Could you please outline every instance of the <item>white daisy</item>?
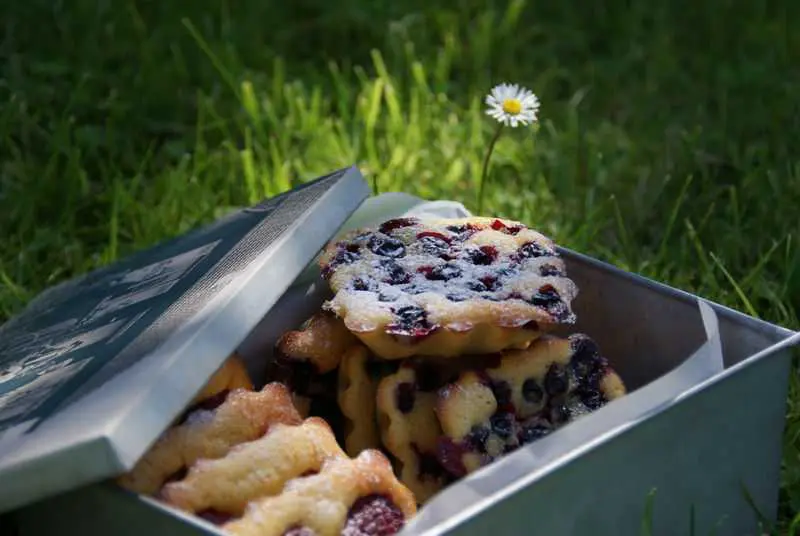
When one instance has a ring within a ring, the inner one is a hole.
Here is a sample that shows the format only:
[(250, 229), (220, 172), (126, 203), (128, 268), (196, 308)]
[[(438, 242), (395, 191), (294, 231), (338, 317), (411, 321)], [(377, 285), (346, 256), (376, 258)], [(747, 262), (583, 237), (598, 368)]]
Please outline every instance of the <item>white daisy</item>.
[(521, 87), (516, 84), (500, 84), (492, 89), (485, 101), (489, 107), (486, 113), (500, 122), (513, 128), (519, 125), (527, 125), (536, 121), (540, 104), (538, 99), (532, 91)]

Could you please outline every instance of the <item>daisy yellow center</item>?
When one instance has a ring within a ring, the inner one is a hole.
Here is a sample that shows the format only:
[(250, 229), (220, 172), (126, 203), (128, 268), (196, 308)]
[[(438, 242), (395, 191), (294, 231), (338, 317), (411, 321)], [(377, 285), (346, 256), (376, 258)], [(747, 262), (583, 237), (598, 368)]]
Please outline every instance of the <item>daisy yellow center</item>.
[(509, 114), (513, 115), (517, 115), (521, 112), (522, 106), (521, 102), (518, 99), (511, 98), (503, 100), (502, 107), (503, 111)]

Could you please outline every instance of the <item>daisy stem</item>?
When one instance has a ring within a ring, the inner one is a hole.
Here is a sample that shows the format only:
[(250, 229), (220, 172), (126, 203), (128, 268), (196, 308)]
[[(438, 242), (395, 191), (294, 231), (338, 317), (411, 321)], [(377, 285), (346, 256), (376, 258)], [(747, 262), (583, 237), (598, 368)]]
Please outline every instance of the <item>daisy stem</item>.
[(503, 130), (504, 124), (500, 123), (490, 142), (483, 162), (481, 178), (480, 179), (478, 199), (478, 215), (482, 215), (485, 187), (488, 176), (488, 170), (490, 158), (496, 144)]

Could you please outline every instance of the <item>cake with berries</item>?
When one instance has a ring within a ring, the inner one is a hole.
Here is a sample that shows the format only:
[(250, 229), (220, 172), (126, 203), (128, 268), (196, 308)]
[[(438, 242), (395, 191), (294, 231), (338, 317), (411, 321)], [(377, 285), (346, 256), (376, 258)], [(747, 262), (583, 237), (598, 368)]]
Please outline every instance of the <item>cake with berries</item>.
[(288, 366), (299, 368), (306, 367), (312, 369), (314, 374), (324, 374), (332, 371), (337, 368), (346, 350), (358, 341), (347, 329), (342, 321), (331, 314), (324, 311), (320, 311), (311, 316), (299, 329), (290, 331), (282, 335), (276, 344), (279, 358), (289, 362)]
[(370, 354), (365, 346), (358, 344), (346, 351), (343, 357), (339, 368), (338, 391), (337, 399), (344, 419), (344, 433), (345, 451), (351, 456), (355, 456), (364, 450), (372, 448), (380, 448), (381, 445), (376, 416), (376, 394), (380, 372), (371, 370)]
[(122, 486), (137, 493), (152, 494), (159, 490), (166, 481), (181, 477), (188, 467), (201, 459), (215, 459), (223, 456), (235, 445), (261, 437), (274, 424), (298, 425), (302, 419), (293, 405), (290, 392), (283, 384), (272, 382), (258, 392), (239, 388), (200, 402), (186, 411), (184, 417), (165, 432), (139, 461), (130, 472), (120, 477), (119, 481)]
[(306, 320), (298, 329), (289, 331), (283, 334), (276, 343), (274, 350), (274, 357), (268, 365), (267, 376), (273, 381), (279, 381), (290, 388), (295, 405), (304, 418), (321, 410), (325, 417), (334, 417), (324, 410), (336, 404), (337, 379), (339, 374), (339, 365), (346, 351), (353, 345), (360, 344), (357, 338), (351, 334), (342, 321), (329, 312), (319, 311)]
[(412, 492), (395, 477), (389, 460), (378, 450), (365, 448), (355, 457), (347, 457), (327, 421), (317, 417), (302, 419), (293, 405), (290, 390), (281, 383), (271, 382), (258, 392), (240, 388), (231, 390), (223, 397), (217, 393), (188, 409), (183, 419), (165, 432), (130, 473), (119, 479), (120, 484), (129, 490), (148, 495), (178, 510), (198, 516), (232, 535), (287, 536), (380, 536), (397, 534), (416, 513), (417, 504)]
[(381, 380), (377, 392), (377, 406), (379, 427), (384, 447), (396, 459), (399, 478), (412, 491), (419, 502), (424, 503), (453, 479), (441, 466), (437, 458), (437, 443), (443, 432), (435, 413), (437, 400), (435, 376), (431, 376), (416, 368), (412, 363), (405, 362), (397, 371)]
[(455, 381), (438, 390), (435, 412), (444, 434), (437, 441), (437, 459), (451, 476), (460, 477), (490, 463), (502, 455), (544, 437), (556, 429), (626, 394), (624, 384), (590, 338), (583, 334), (575, 334), (565, 338), (546, 336), (538, 340), (525, 350), (510, 350), (502, 353), (496, 361), (483, 368), (466, 371)]
[(250, 502), (259, 498), (279, 494), (286, 482), (307, 474), (317, 473), (328, 458), (345, 456), (327, 423), (320, 418), (310, 417), (298, 425), (276, 424), (269, 429), (266, 434), (252, 441), (240, 443), (231, 448), (223, 458), (199, 460), (189, 468), (185, 477), (180, 480), (166, 483), (158, 496), (169, 504), (186, 512), (204, 515), (211, 510), (217, 516), (240, 517)]
[(325, 461), (317, 473), (288, 481), (279, 494), (264, 497), (248, 504), (241, 517), (222, 523), (223, 532), (238, 536), (314, 536), (318, 535), (365, 536), (388, 536), (398, 533), (416, 513), (416, 502), (411, 492), (397, 480), (386, 457), (377, 450), (365, 450), (355, 458), (332, 456)]
[(567, 277), (564, 263), (552, 240), (520, 223), (496, 218), (424, 219), (409, 218), (389, 220), (375, 228), (353, 231), (328, 245), (320, 259), (320, 268), (335, 295), (323, 307), (342, 319), (346, 327), (379, 357), (385, 359), (400, 359), (412, 356), (440, 356), (449, 357), (494, 352), (509, 348), (523, 348), (542, 334), (559, 325), (570, 324), (576, 320), (570, 304), (577, 294), (577, 286)]

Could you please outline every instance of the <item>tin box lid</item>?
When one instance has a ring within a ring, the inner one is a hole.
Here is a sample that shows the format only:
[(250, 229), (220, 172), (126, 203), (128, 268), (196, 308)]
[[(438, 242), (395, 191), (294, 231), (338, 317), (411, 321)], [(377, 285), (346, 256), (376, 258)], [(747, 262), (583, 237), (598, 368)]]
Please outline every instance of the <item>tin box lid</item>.
[(21, 313), (0, 327), (0, 512), (128, 471), (274, 304), (346, 220), (369, 195), (368, 185), (354, 166), (320, 178), (253, 207), (240, 210), (204, 228), (198, 229), (42, 293)]

